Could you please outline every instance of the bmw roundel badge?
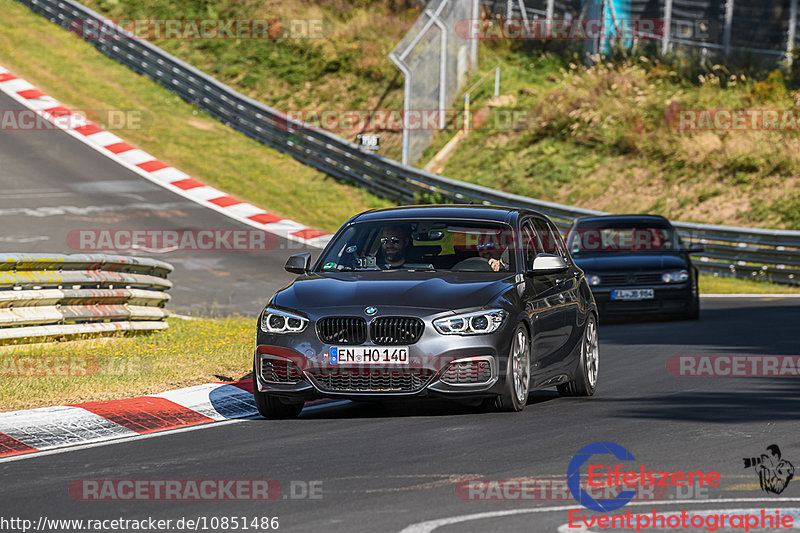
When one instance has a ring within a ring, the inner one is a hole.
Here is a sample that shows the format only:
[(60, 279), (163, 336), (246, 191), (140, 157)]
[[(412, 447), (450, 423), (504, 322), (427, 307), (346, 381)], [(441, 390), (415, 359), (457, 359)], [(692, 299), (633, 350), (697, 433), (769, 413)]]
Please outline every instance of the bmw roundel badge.
[(365, 313), (368, 315), (373, 315), (377, 312), (377, 308), (375, 307), (370, 306), (365, 309)]

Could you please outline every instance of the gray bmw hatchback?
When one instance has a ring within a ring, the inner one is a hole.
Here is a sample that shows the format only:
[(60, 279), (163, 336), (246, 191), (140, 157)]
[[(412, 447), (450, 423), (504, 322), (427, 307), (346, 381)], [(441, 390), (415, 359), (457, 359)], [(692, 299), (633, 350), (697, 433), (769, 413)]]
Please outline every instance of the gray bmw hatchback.
[(285, 268), (299, 277), (271, 298), (258, 319), (254, 364), (254, 394), (259, 413), (268, 418), (296, 418), (306, 401), (322, 398), (389, 399), (436, 397), (475, 402), (503, 410), (521, 411), (531, 390), (556, 386), (562, 396), (590, 396), (596, 391), (598, 373), (598, 322), (596, 305), (582, 270), (575, 265), (558, 230), (547, 217), (532, 211), (494, 206), (405, 206), (369, 211), (349, 219), (331, 240), (313, 266), (309, 252), (290, 256)]

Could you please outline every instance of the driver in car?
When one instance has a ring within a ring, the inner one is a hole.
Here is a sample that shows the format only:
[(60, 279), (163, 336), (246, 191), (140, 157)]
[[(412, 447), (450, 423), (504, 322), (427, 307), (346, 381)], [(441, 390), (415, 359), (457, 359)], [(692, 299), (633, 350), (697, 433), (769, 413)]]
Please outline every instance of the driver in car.
[(398, 269), (403, 267), (406, 261), (406, 253), (411, 239), (409, 227), (399, 225), (397, 226), (387, 226), (382, 229), (380, 241), (384, 259), (384, 264), (380, 266), (385, 269)]
[(495, 234), (487, 234), (477, 246), (479, 256), (487, 260), (492, 270), (496, 272), (508, 270), (509, 265), (502, 260), (502, 255), (504, 251), (504, 247), (500, 243), (501, 240), (499, 235)]

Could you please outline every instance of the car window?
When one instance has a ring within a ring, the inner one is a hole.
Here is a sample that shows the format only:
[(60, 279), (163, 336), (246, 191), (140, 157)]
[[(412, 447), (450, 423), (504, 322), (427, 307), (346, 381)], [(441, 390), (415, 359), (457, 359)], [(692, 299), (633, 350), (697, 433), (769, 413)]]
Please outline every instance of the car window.
[(469, 220), (394, 220), (356, 223), (349, 226), (336, 237), (318, 264), (317, 272), (365, 270), (392, 270), (396, 269), (421, 270), (483, 271), (487, 272), (512, 271), (516, 269), (513, 251), (513, 232), (509, 226), (499, 223)]
[(554, 245), (556, 254), (559, 255), (566, 260), (569, 260), (569, 254), (567, 250), (566, 244), (562, 235), (561, 231), (550, 221), (548, 221), (548, 225), (550, 229), (550, 233), (553, 237)]
[(599, 252), (658, 252), (673, 251), (679, 249), (679, 240), (674, 228), (647, 221), (628, 221), (606, 220), (598, 221), (590, 220), (576, 225), (570, 232), (568, 242), (569, 249), (572, 254)]
[(536, 256), (543, 251), (539, 243), (539, 239), (534, 228), (528, 219), (522, 224), (521, 229), (522, 247), (526, 270), (531, 270), (533, 267), (533, 262)]
[(557, 255), (567, 260), (566, 248), (564, 244), (559, 231), (553, 224), (543, 219), (533, 218), (532, 222), (537, 235), (541, 250), (545, 253)]

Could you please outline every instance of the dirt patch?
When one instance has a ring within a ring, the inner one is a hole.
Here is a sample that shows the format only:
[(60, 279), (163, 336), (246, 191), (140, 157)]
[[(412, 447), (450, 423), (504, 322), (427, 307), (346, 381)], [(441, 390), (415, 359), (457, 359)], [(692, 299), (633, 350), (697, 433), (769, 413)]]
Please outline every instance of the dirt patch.
[(209, 122), (197, 120), (192, 119), (187, 121), (189, 125), (198, 129), (207, 131), (211, 131), (215, 130), (215, 125)]

